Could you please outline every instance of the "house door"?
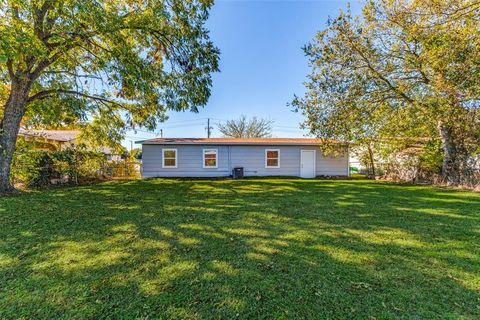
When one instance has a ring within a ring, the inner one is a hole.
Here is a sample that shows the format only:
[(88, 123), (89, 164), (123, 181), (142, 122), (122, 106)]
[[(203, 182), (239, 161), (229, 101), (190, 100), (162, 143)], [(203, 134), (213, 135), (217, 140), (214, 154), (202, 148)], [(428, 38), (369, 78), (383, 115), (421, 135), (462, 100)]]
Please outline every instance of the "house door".
[(303, 178), (313, 178), (316, 176), (315, 171), (315, 150), (301, 150), (301, 162), (300, 177)]

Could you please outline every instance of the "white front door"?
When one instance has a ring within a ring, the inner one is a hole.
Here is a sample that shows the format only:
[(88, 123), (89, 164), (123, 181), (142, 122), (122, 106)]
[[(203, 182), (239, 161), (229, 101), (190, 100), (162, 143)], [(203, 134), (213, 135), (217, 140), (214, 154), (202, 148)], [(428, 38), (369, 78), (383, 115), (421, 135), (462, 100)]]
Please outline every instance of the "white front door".
[(300, 177), (303, 178), (313, 178), (316, 176), (315, 171), (315, 150), (301, 150), (301, 162)]

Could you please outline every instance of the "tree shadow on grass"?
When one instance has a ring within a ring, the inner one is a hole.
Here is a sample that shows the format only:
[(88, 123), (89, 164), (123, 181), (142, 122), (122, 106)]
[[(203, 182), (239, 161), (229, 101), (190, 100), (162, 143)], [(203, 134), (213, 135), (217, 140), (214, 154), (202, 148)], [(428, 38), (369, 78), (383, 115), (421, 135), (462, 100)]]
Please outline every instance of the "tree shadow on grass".
[(0, 252), (0, 317), (128, 318), (137, 317), (184, 318), (369, 318), (478, 318), (480, 314), (480, 276), (479, 243), (480, 197), (475, 194), (430, 188), (361, 181), (329, 181), (285, 179), (243, 180), (197, 180), (153, 179), (58, 190), (6, 199), (0, 201), (0, 223), (5, 227), (1, 229)]

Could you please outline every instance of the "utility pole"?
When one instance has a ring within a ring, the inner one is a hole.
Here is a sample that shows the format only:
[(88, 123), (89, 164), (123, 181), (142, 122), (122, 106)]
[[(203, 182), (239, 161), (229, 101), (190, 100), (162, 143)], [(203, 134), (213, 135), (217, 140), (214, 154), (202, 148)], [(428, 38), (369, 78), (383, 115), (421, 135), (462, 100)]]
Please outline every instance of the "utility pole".
[(130, 151), (134, 150), (133, 149), (133, 140), (130, 140), (130, 145), (131, 143), (130, 147), (131, 145)]
[(158, 129), (160, 130), (156, 133), (155, 137), (158, 137), (160, 134), (160, 138), (163, 138), (163, 129)]
[(213, 129), (210, 125), (210, 118), (208, 118), (207, 121), (207, 129), (206, 127), (207, 131), (207, 137), (210, 138), (211, 134), (211, 129)]

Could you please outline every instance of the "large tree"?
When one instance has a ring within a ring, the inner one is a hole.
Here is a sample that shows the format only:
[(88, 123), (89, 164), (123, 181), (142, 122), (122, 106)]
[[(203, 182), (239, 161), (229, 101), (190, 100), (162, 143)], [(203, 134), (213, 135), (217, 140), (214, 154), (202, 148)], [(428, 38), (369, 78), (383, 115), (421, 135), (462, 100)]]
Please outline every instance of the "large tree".
[(461, 180), (469, 159), (479, 151), (480, 139), (480, 0), (380, 0), (366, 2), (361, 15), (355, 17), (348, 11), (329, 21), (326, 28), (318, 33), (314, 41), (304, 48), (313, 69), (306, 84), (307, 91), (304, 97), (295, 97), (293, 105), (307, 116), (305, 124), (318, 137), (343, 139), (351, 142), (398, 141), (405, 139), (430, 138), (439, 141), (443, 155), (442, 173), (447, 183), (454, 184)]
[(218, 50), (209, 39), (208, 32), (204, 26), (212, 0), (97, 1), (57, 0), (2, 0), (0, 10), (0, 123), (0, 194), (13, 190), (9, 178), (12, 157), (20, 124), (49, 126), (61, 124), (69, 125), (89, 123), (85, 131), (103, 138), (118, 141), (126, 128), (141, 126), (153, 129), (157, 121), (165, 119), (165, 110), (186, 110), (197, 111), (198, 107), (205, 105), (210, 94), (211, 73), (218, 70)]
[(258, 118), (254, 117), (249, 120), (244, 114), (237, 119), (228, 120), (224, 123), (218, 124), (218, 128), (221, 133), (226, 137), (241, 138), (252, 138), (269, 137), (271, 136), (272, 128), (273, 121), (271, 120)]

